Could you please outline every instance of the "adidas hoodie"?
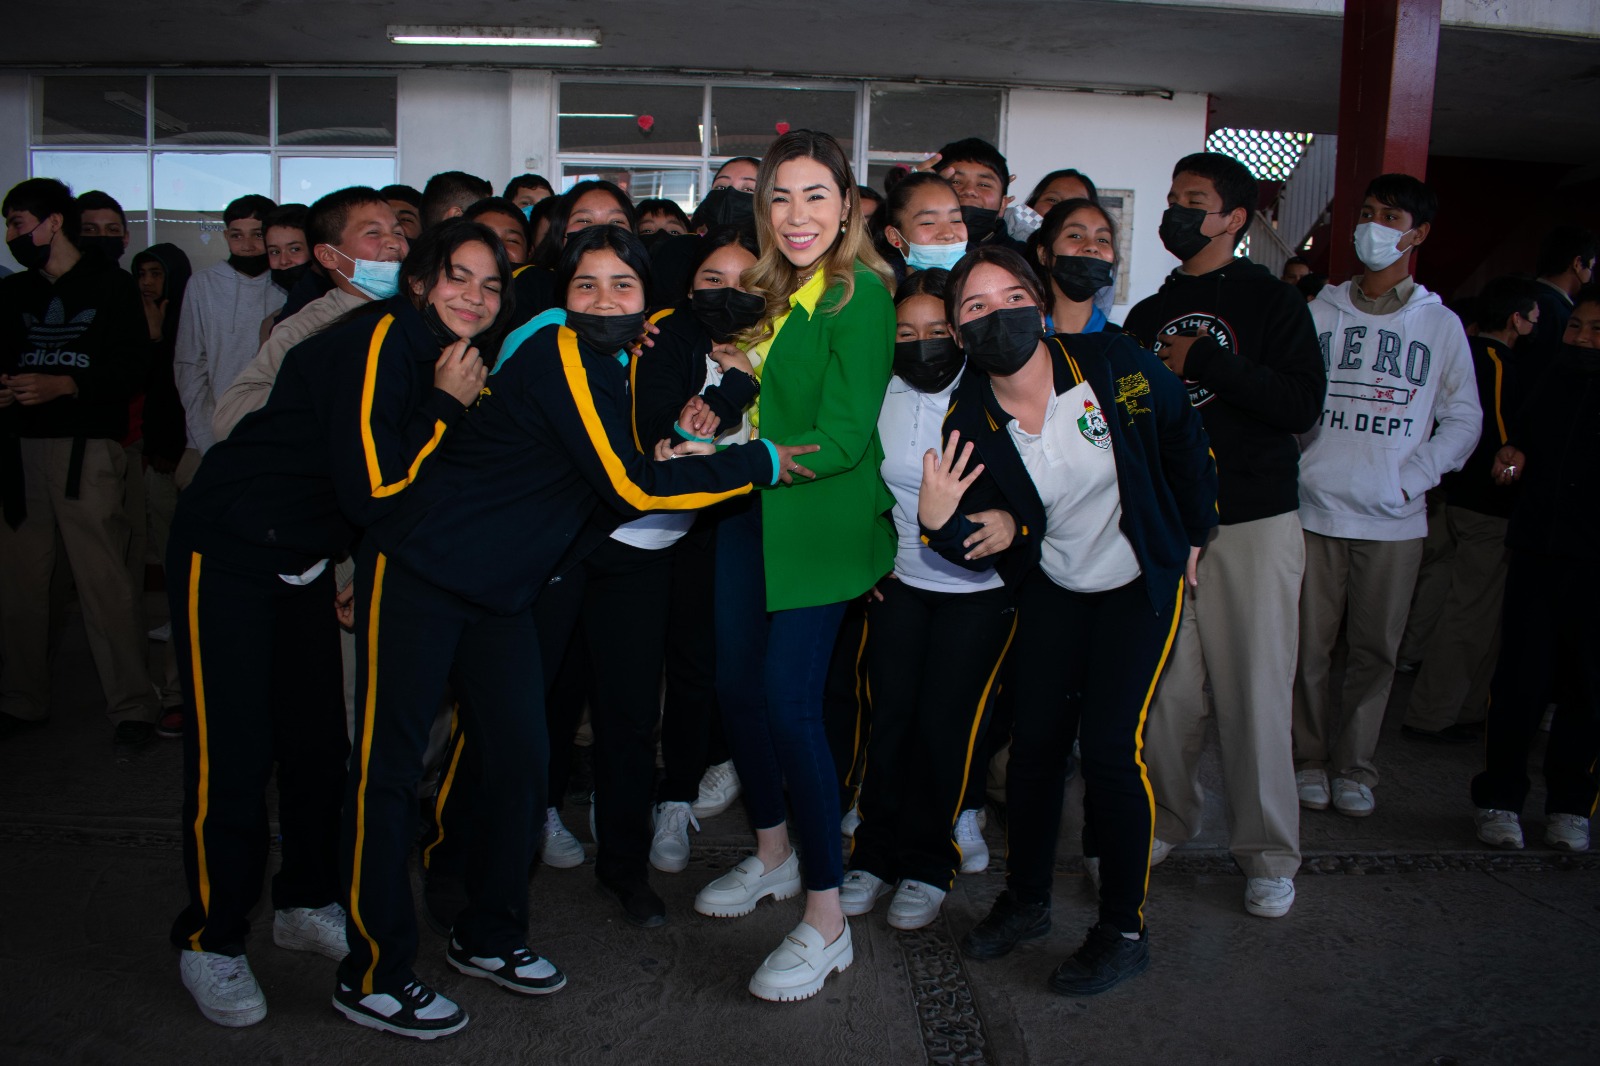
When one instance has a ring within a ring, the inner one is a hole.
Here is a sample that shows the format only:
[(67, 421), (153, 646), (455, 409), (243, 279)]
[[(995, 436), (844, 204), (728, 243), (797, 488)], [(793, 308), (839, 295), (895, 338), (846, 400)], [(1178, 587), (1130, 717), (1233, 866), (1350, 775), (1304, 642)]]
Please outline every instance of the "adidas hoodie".
[(26, 270), (0, 280), (0, 371), (10, 374), (31, 373), (68, 375), (74, 379), (79, 393), (38, 405), (12, 404), (0, 410), (0, 435), (27, 438), (72, 438), (121, 440), (128, 432), (128, 403), (143, 386), (150, 346), (141, 297), (132, 276), (103, 256), (84, 253), (76, 264), (53, 283), (36, 270)]
[(1389, 542), (1426, 536), (1425, 494), (1449, 471), (1460, 469), (1479, 439), (1481, 412), (1468, 340), (1460, 320), (1419, 283), (1399, 311), (1374, 316), (1356, 308), (1348, 295), (1354, 281), (1324, 288), (1311, 306), (1328, 383), (1323, 411), (1316, 426), (1301, 436), (1300, 516), (1304, 529), (1326, 536)]

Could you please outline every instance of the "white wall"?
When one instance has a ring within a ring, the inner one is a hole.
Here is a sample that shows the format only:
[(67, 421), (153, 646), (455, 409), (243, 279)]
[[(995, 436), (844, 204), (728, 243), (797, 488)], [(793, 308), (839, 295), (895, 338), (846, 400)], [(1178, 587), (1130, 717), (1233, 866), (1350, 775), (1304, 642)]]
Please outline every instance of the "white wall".
[[(0, 195), (28, 176), (28, 77), (23, 75), (0, 75)], [(0, 246), (0, 264), (11, 270), (17, 269), (17, 265), (6, 251)]]
[(1203, 150), (1206, 133), (1207, 97), (1196, 94), (1177, 94), (1173, 100), (1023, 89), (1010, 91), (1006, 117), (1004, 150), (1015, 177), (1011, 193), (1021, 203), (1045, 172), (1073, 167), (1089, 175), (1100, 188), (1134, 190), (1134, 218), (1129, 239), (1130, 303), (1115, 306), (1113, 320), (1120, 321), (1131, 304), (1154, 292), (1178, 261), (1162, 248), (1157, 234), (1174, 163), (1185, 154)]
[(546, 71), (518, 70), (511, 73), (509, 112), (509, 137), (508, 156), (510, 169), (502, 179), (491, 178), (498, 191), (510, 177), (529, 172), (544, 175), (559, 189), (560, 181), (554, 163), (555, 132), (552, 126), (554, 109), (555, 80), (553, 74)]
[(487, 179), (498, 194), (513, 176), (528, 172), (542, 173), (560, 187), (553, 163), (552, 103), (556, 85), (551, 72), (534, 70), (490, 71), (431, 70), (400, 73), (398, 77), (398, 123), (397, 146), (400, 182), (421, 189), (432, 174), (447, 170), (461, 170)]
[(498, 192), (510, 177), (522, 172), (523, 153), (513, 158), (512, 144), (507, 135), (511, 127), (513, 74), (503, 71), (420, 70), (400, 73), (397, 98), (398, 121), (397, 142), (400, 182), (421, 189), (431, 175), (448, 170), (461, 170), (488, 179)]

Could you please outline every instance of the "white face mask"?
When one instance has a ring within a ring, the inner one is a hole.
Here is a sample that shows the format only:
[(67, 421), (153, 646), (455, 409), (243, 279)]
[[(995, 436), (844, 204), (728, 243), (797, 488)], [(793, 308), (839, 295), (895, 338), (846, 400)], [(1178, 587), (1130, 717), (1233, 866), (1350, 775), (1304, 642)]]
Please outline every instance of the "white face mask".
[(1399, 232), (1375, 222), (1364, 222), (1357, 225), (1354, 232), (1354, 244), (1358, 258), (1370, 271), (1381, 271), (1400, 259), (1405, 252), (1397, 247), (1399, 240), (1412, 230)]

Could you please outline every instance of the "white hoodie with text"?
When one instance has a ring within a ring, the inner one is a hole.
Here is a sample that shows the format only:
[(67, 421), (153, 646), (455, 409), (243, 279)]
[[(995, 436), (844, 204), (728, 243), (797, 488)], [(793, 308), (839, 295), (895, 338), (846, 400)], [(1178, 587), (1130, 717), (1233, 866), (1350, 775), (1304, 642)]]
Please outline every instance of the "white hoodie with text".
[(1329, 380), (1323, 413), (1316, 427), (1301, 436), (1299, 515), (1304, 529), (1329, 537), (1389, 541), (1419, 538), (1426, 536), (1425, 493), (1438, 484), (1443, 474), (1461, 468), (1476, 446), (1482, 422), (1470, 349), (1460, 319), (1419, 283), (1401, 309), (1386, 315), (1370, 315), (1351, 304), (1349, 282), (1324, 288), (1310, 306)]

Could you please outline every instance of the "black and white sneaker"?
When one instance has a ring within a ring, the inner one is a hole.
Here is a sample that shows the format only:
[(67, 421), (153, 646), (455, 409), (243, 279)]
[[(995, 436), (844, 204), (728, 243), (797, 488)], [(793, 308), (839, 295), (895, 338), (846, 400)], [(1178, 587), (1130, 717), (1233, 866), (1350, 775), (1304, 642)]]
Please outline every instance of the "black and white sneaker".
[(527, 995), (546, 995), (560, 990), (566, 983), (566, 976), (554, 965), (525, 947), (519, 947), (505, 956), (491, 957), (472, 955), (453, 938), (447, 950), (447, 958), (451, 966), (465, 975), (487, 979), (512, 992)]
[(397, 994), (378, 992), (364, 995), (340, 981), (331, 1000), (335, 1009), (353, 1022), (371, 1028), (417, 1039), (430, 1040), (457, 1033), (468, 1024), (468, 1015), (455, 1003), (417, 980), (412, 980)]

